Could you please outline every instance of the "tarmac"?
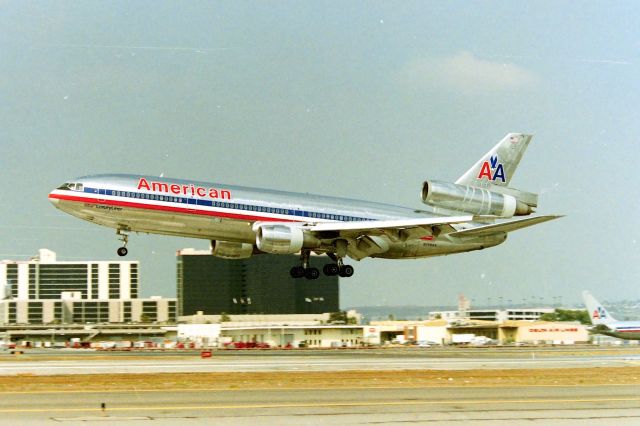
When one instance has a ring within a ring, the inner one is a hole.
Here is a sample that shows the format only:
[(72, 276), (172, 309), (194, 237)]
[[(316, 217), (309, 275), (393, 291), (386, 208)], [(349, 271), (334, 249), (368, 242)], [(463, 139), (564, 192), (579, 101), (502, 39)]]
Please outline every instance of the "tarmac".
[[(199, 354), (66, 352), (33, 352), (22, 355), (0, 355), (0, 374), (15, 384), (24, 383), (23, 390), (6, 389), (0, 393), (0, 424), (51, 424), (84, 425), (90, 424), (219, 425), (298, 425), (427, 424), (516, 425), (520, 424), (571, 425), (640, 424), (640, 349), (540, 348), (520, 348), (418, 349), (403, 348), (384, 350), (214, 352), (212, 358), (200, 358)], [(141, 388), (132, 380), (127, 386), (126, 377), (161, 377), (165, 374), (199, 376), (193, 372), (226, 378), (233, 387), (204, 389), (176, 385), (161, 389)], [(541, 385), (527, 380), (521, 386), (513, 382), (471, 383), (457, 379), (466, 372), (516, 371), (528, 370), (532, 376), (558, 370), (558, 382), (552, 377)], [(375, 379), (376, 375), (394, 378), (392, 385), (362, 386), (349, 379), (334, 384), (320, 381), (322, 377), (350, 377), (362, 370)], [(259, 388), (253, 388), (241, 379), (252, 372), (277, 378), (295, 374), (302, 380), (308, 377), (308, 383), (299, 383), (295, 388), (283, 386), (280, 380), (268, 381)], [(442, 385), (405, 381), (407, 377), (418, 376), (427, 370), (437, 370), (444, 380)], [(100, 377), (107, 386), (65, 387), (65, 378), (82, 379), (87, 373), (90, 381)], [(588, 376), (569, 384), (560, 379), (561, 373), (582, 368), (591, 372)], [(37, 382), (61, 374), (61, 385), (54, 388), (38, 388)], [(125, 386), (109, 388), (109, 379), (116, 380), (116, 370), (125, 373)], [(602, 375), (620, 371), (627, 380), (619, 382)]]
[(214, 351), (211, 358), (200, 358), (200, 352), (171, 351), (167, 352), (111, 352), (84, 350), (32, 350), (20, 355), (0, 355), (0, 375), (58, 375), (81, 374), (229, 372), (318, 371), (344, 371), (363, 370), (367, 371), (402, 370), (439, 370), (567, 368), (640, 365), (640, 347), (616, 349), (578, 348), (485, 348), (405, 348), (346, 350), (276, 350)]

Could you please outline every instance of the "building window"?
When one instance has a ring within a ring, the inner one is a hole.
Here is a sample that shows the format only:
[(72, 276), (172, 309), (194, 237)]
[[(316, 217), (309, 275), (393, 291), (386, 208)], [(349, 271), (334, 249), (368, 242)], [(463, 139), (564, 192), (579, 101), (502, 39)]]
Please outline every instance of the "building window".
[(139, 281), (138, 264), (134, 263), (130, 265), (130, 289), (131, 298), (138, 298), (138, 285)]
[(92, 264), (91, 267), (91, 299), (98, 299), (99, 291), (99, 278), (98, 265), (96, 264)]
[(108, 271), (108, 299), (116, 299), (120, 298), (120, 264), (116, 263), (117, 264), (109, 264)]
[(6, 272), (7, 279), (7, 283), (10, 288), (10, 293), (12, 298), (18, 298), (18, 264), (7, 264), (7, 274)]
[(60, 299), (62, 292), (80, 292), (83, 298), (87, 299), (88, 276), (87, 272), (88, 264), (39, 264), (38, 291), (38, 298), (43, 299)]
[(37, 324), (42, 324), (43, 320), (43, 306), (42, 302), (28, 302), (28, 323)]
[(142, 309), (141, 322), (157, 322), (157, 301), (142, 301)]

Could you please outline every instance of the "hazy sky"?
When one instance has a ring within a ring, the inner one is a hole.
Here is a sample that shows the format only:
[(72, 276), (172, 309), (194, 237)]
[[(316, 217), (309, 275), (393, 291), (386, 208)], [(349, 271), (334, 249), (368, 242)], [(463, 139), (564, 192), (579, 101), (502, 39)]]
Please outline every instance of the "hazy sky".
[[(0, 258), (25, 259), (44, 247), (56, 251), (60, 260), (117, 259), (115, 231), (82, 222), (55, 209), (47, 200), (48, 191), (74, 177), (97, 173), (141, 173), (355, 198), (419, 208), (423, 179), (454, 180), (509, 131), (536, 135), (511, 183), (515, 188), (540, 193), (539, 213), (566, 214), (565, 218), (512, 233), (505, 244), (484, 251), (439, 258), (403, 261), (373, 260), (354, 262), (356, 276), (342, 282), (342, 305), (417, 304), (454, 304), (460, 292), (478, 305), (497, 300), (578, 302), (583, 288), (606, 300), (640, 299), (639, 197), (640, 3), (579, 1), (491, 2), (330, 2), (314, 1), (144, 2), (4, 2), (0, 2), (0, 166), (1, 189)], [(186, 247), (208, 248), (208, 241), (135, 234), (130, 238), (128, 259), (141, 260), (142, 295), (175, 296), (175, 250)]]

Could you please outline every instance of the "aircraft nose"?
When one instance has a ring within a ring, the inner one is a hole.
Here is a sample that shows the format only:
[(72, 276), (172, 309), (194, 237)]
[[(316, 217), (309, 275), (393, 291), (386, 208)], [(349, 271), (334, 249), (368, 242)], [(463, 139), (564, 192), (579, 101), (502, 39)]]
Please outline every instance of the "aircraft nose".
[(56, 191), (53, 191), (49, 193), (48, 198), (51, 203), (56, 207), (58, 207), (59, 199), (55, 196), (54, 192)]

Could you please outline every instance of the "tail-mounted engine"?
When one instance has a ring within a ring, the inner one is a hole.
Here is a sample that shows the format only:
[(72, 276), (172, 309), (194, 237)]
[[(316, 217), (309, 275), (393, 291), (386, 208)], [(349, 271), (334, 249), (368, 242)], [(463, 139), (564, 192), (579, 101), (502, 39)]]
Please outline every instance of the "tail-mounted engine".
[[(537, 202), (536, 194), (522, 193), (522, 197), (518, 197), (519, 191), (508, 188), (497, 188), (500, 192), (465, 185), (438, 181), (425, 181), (422, 190), (422, 201), (428, 205), (454, 211), (460, 211), (477, 215), (489, 215), (507, 218), (532, 214)], [(501, 192), (511, 192), (512, 195)]]

